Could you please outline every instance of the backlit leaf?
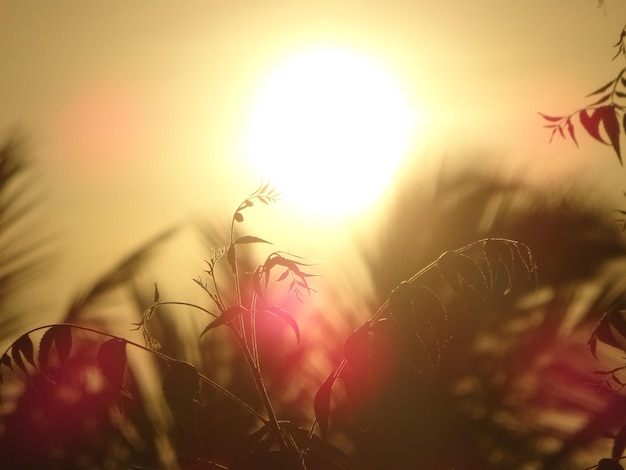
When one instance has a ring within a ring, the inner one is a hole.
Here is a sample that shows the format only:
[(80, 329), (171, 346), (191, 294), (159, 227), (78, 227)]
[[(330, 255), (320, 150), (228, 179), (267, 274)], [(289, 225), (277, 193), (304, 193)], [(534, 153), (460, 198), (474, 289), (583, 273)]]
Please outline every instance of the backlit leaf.
[(599, 105), (609, 100), (611, 96), (612, 95), (608, 94), (600, 98), (596, 101), (589, 105), (589, 107), (591, 107)]
[(39, 352), (38, 356), (40, 368), (45, 371), (49, 365), (49, 358), (52, 346), (56, 346), (57, 355), (60, 363), (65, 363), (70, 354), (72, 343), (71, 328), (67, 325), (55, 325), (48, 329), (43, 335), (39, 345)]
[(36, 365), (34, 359), (34, 349), (32, 341), (28, 335), (26, 334), (17, 339), (11, 348), (11, 353), (14, 363), (27, 375), (27, 369), (23, 360), (24, 359), (36, 369)]
[(271, 244), (270, 242), (258, 237), (254, 236), (246, 235), (247, 236), (242, 236), (235, 240), (234, 244), (241, 244), (260, 243), (264, 243)]
[(599, 461), (597, 468), (597, 470), (624, 470), (623, 466), (617, 461), (618, 460), (613, 459), (604, 458)]
[(588, 94), (587, 97), (594, 96), (592, 95), (600, 94), (604, 92), (610, 88), (615, 82), (615, 80), (611, 80), (611, 81), (594, 91)]
[(497, 240), (489, 239), (484, 241), (483, 246), (483, 250), (489, 273), (489, 279), (491, 291), (495, 294), (502, 295), (507, 295), (512, 289), (515, 270), (515, 253), (510, 245), (501, 242)]
[(240, 305), (233, 305), (222, 312), (219, 317), (212, 322), (201, 332), (200, 337), (201, 337), (206, 333), (211, 330), (227, 323), (235, 318), (240, 315), (245, 314), (249, 314), (249, 310), (244, 307)]
[(467, 303), (472, 303), (476, 300), (485, 305), (488, 303), (489, 294), (489, 290), (486, 277), (479, 265), (469, 257), (463, 254), (452, 251), (447, 251), (440, 256), (437, 261), (437, 268), (442, 277), (450, 286), (460, 299)]
[(127, 362), (126, 345), (126, 341), (120, 338), (113, 338), (103, 343), (98, 350), (96, 357), (98, 365), (106, 381), (114, 394), (118, 399), (118, 403), (121, 409), (121, 399), (124, 375), (126, 368)]
[(278, 317), (287, 323), (293, 330), (295, 334), (298, 345), (300, 340), (300, 331), (297, 323), (293, 317), (287, 312), (276, 306), (269, 306), (266, 310), (270, 313)]
[(242, 214), (240, 212), (236, 212), (233, 217), (235, 221), (239, 222), (243, 222), (244, 218)]
[(623, 341), (614, 334), (618, 332), (622, 335), (626, 333), (626, 324), (618, 307), (615, 307), (605, 313), (591, 333), (588, 343), (589, 346), (593, 355), (597, 358), (596, 351), (596, 342), (599, 341), (615, 348), (623, 349), (624, 347)]
[(626, 448), (626, 425), (623, 425), (622, 427), (615, 437), (614, 442), (612, 448), (611, 456), (615, 459), (622, 457)]
[(192, 401), (199, 397), (200, 385), (200, 377), (196, 367), (186, 361), (170, 360), (166, 371), (163, 378), (163, 393), (168, 402), (173, 402), (178, 403), (186, 401)]
[(327, 433), (329, 420), (332, 389), (337, 377), (335, 369), (325, 380), (316, 393), (314, 400), (314, 411), (316, 419), (320, 428), (320, 432), (322, 439), (325, 439)]
[(589, 111), (586, 109), (581, 110), (579, 114), (580, 121), (584, 128), (590, 136), (602, 143), (609, 145), (608, 144), (601, 135), (600, 132), (601, 113), (599, 111), (600, 108), (592, 110), (590, 115)]
[(176, 422), (180, 424), (184, 432), (191, 437), (195, 437), (197, 424), (196, 417), (195, 400), (199, 399), (200, 385), (200, 377), (196, 368), (191, 364), (187, 362), (175, 360), (169, 360), (168, 367), (163, 377), (163, 393), (166, 401), (171, 410)]
[(546, 115), (540, 112), (539, 113), (542, 117), (548, 121), (553, 122), (557, 122), (563, 119), (565, 117), (561, 116), (552, 116)]
[(566, 127), (569, 134), (572, 140), (575, 144), (577, 147), (578, 145), (578, 144), (575, 133), (575, 129), (572, 123), (571, 124), (571, 119), (567, 118), (569, 119), (566, 122)]
[(236, 257), (235, 248), (234, 244), (230, 244), (227, 250), (227, 259), (233, 273), (233, 274), (236, 273)]
[(611, 144), (617, 155), (620, 165), (623, 165), (622, 160), (620, 146), (620, 126), (616, 108), (613, 106), (606, 106), (598, 109), (598, 112), (601, 112), (601, 118), (605, 129), (610, 140)]
[(346, 359), (352, 370), (362, 372), (368, 375), (368, 367), (370, 351), (370, 342), (371, 322), (368, 321), (352, 333), (346, 340), (344, 347), (344, 354)]
[(11, 357), (7, 354), (5, 353), (0, 359), (0, 365), (3, 365), (7, 367), (13, 371), (14, 370), (13, 367)]

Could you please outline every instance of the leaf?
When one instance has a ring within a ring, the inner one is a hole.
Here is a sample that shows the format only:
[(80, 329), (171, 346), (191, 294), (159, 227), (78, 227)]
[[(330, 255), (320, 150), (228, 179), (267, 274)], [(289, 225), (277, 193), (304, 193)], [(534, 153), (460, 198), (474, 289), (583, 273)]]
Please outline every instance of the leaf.
[(405, 360), (409, 361), (416, 369), (424, 371), (428, 369), (435, 372), (439, 369), (443, 350), (449, 338), (448, 321), (446, 309), (440, 298), (429, 288), (422, 286), (414, 286), (404, 281), (392, 293), (390, 297), (390, 308), (392, 312), (392, 317), (398, 326), (398, 330)]
[(620, 148), (620, 125), (618, 120), (617, 109), (613, 106), (606, 106), (598, 109), (598, 112), (601, 112), (601, 118), (605, 129), (609, 137), (611, 144), (617, 155), (620, 165), (623, 165)]
[(320, 428), (320, 432), (322, 439), (325, 439), (327, 433), (330, 413), (330, 405), (332, 392), (332, 388), (337, 378), (337, 369), (335, 369), (325, 380), (316, 393), (314, 399), (314, 410), (315, 416)]
[(235, 251), (234, 244), (230, 244), (228, 248), (227, 253), (227, 259), (233, 273), (234, 275), (236, 272), (236, 255)]
[(127, 363), (126, 345), (126, 341), (120, 338), (113, 338), (103, 343), (98, 350), (96, 357), (98, 365), (101, 371), (113, 393), (118, 399), (118, 404), (121, 409), (121, 397), (123, 390), (123, 381)]
[(612, 95), (608, 94), (600, 98), (596, 101), (590, 104), (589, 107), (591, 107), (599, 105), (607, 101), (608, 101), (611, 96)]
[(67, 360), (71, 351), (72, 343), (71, 328), (67, 325), (55, 325), (48, 329), (43, 335), (39, 345), (39, 352), (38, 356), (40, 368), (44, 371), (48, 369), (49, 363), (49, 358), (52, 346), (55, 345), (60, 364), (64, 364)]
[(596, 342), (599, 341), (610, 346), (620, 349), (626, 350), (626, 321), (623, 317), (622, 312), (616, 305), (603, 315), (600, 320), (591, 333), (588, 343), (593, 355), (597, 358), (596, 351)]
[(437, 268), (442, 277), (450, 286), (457, 295), (462, 300), (467, 304), (471, 301), (477, 300), (482, 304), (487, 305), (489, 290), (486, 277), (478, 264), (468, 256), (454, 251), (447, 251), (440, 256), (437, 261)]
[(293, 317), (287, 312), (276, 306), (271, 306), (266, 308), (266, 311), (280, 318), (286, 322), (293, 330), (295, 334), (298, 345), (300, 341), (300, 332), (299, 327), (297, 323)]
[(173, 360), (169, 360), (167, 369), (163, 378), (163, 392), (168, 403), (174, 403), (179, 404), (183, 402), (190, 401), (199, 398), (200, 386), (200, 377), (196, 367), (186, 361)]
[(489, 277), (490, 289), (494, 294), (507, 295), (512, 290), (515, 271), (515, 254), (511, 246), (498, 240), (488, 239), (483, 244), (483, 250), (489, 272)]
[(610, 88), (615, 82), (615, 80), (611, 80), (611, 81), (594, 91), (585, 96), (588, 97), (589, 97), (594, 95), (603, 93), (604, 92)]
[(284, 280), (288, 275), (290, 271), (287, 268), (276, 280), (276, 282), (280, 282)]
[(624, 470), (624, 469), (616, 459), (612, 459), (604, 458), (599, 461), (598, 467), (597, 465), (597, 470)]
[(28, 334), (23, 335), (14, 342), (11, 348), (11, 353), (14, 363), (26, 374), (28, 373), (23, 358), (25, 358), (27, 362), (37, 369), (34, 359), (34, 349), (32, 341)]
[(566, 122), (566, 127), (569, 134), (572, 140), (578, 148), (578, 143), (575, 134), (575, 130), (570, 118), (568, 118)]
[(14, 371), (11, 358), (7, 353), (4, 353), (0, 359), (0, 365), (3, 365)]
[(584, 128), (590, 136), (602, 143), (609, 145), (608, 144), (601, 135), (599, 126), (601, 121), (601, 115), (598, 111), (600, 108), (592, 110), (591, 115), (590, 115), (587, 109), (583, 109), (579, 114), (580, 121)]
[(154, 286), (153, 303), (158, 303), (159, 301), (160, 294), (159, 293), (158, 287), (156, 282), (155, 281)]
[(259, 237), (246, 235), (247, 236), (242, 236), (238, 238), (238, 239), (234, 241), (234, 244), (241, 244), (260, 243), (264, 243), (271, 244), (271, 242), (265, 240)]
[(196, 368), (191, 364), (187, 362), (175, 360), (169, 360), (167, 369), (163, 377), (163, 383), (162, 388), (165, 399), (172, 412), (174, 418), (184, 432), (190, 437), (195, 437), (197, 429), (195, 401), (200, 398), (200, 376)]
[(626, 448), (626, 425), (623, 425), (620, 430), (617, 434), (614, 439), (614, 443), (613, 443), (611, 456), (615, 459), (622, 457)]
[(212, 322), (201, 332), (200, 337), (201, 337), (206, 333), (211, 330), (227, 323), (235, 318), (240, 315), (245, 314), (250, 314), (249, 310), (244, 307), (240, 305), (233, 305), (222, 312), (218, 318)]
[(546, 115), (540, 112), (539, 113), (542, 117), (548, 121), (552, 122), (556, 122), (560, 121), (565, 117), (563, 116), (552, 116)]
[(236, 212), (233, 217), (235, 221), (240, 222), (240, 223), (244, 221), (244, 217), (243, 216), (240, 212)]

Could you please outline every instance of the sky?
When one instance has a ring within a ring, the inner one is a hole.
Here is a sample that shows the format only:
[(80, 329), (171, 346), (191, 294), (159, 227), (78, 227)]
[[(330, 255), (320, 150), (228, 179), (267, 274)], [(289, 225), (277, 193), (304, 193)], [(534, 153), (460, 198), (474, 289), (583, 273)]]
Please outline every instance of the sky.
[[(245, 131), (265, 81), (289, 59), (313, 48), (350, 51), (372, 63), (397, 85), (408, 106), (419, 118), (410, 135), (407, 158), (418, 159), (426, 169), (445, 159), (445, 165), (489, 166), (544, 184), (576, 185), (584, 181), (609, 198), (620, 196), (625, 174), (610, 149), (581, 136), (579, 149), (570, 141), (548, 142), (549, 135), (537, 113), (566, 114), (587, 103), (585, 95), (612, 79), (622, 66), (613, 48), (626, 21), (626, 2), (606, 0), (600, 9), (595, 0), (464, 1), (350, 0), (317, 1), (255, 0), (156, 2), (152, 0), (93, 2), (78, 1), (0, 0), (0, 133), (16, 128), (26, 137), (44, 195), (41, 230), (55, 234), (60, 255), (50, 268), (55, 282), (46, 297), (52, 317), (83, 287), (127, 252), (163, 229), (199, 216), (215, 222), (224, 220), (246, 195), (271, 176), (249, 162), (244, 152)], [(330, 222), (303, 209), (269, 213), (258, 219), (259, 231), (305, 255), (323, 259), (344, 250), (356, 225), (342, 224), (352, 216)], [(340, 172), (346, 182), (361, 172), (359, 163)], [(188, 270), (202, 270), (201, 263), (185, 257)], [(362, 168), (371, 166), (377, 157), (370, 155)], [(334, 116), (331, 109), (320, 121)], [(190, 282), (185, 270), (181, 281)], [(322, 181), (320, 190), (331, 188)]]

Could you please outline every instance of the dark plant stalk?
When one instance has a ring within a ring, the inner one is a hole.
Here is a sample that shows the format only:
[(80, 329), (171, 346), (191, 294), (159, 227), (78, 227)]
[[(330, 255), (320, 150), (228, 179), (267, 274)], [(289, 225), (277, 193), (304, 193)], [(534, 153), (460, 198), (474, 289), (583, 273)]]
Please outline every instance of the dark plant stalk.
[[(251, 308), (250, 338), (251, 346), (248, 345), (245, 320), (242, 315), (239, 318), (239, 330), (231, 325), (231, 329), (243, 353), (252, 375), (264, 407), (269, 419), (268, 424), (282, 451), (288, 450), (288, 445), (283, 434), (279, 421), (272, 404), (261, 372), (258, 354), (258, 349), (256, 335), (256, 325), (254, 316), (255, 298), (253, 296)], [(230, 233), (230, 242), (229, 249), (232, 249), (232, 267), (234, 278), (237, 305), (242, 305), (242, 300), (241, 289), (237, 259), (237, 253), (234, 234), (235, 230), (236, 214), (240, 214), (240, 211), (252, 205), (250, 199), (259, 192), (255, 192), (241, 203), (231, 220)]]

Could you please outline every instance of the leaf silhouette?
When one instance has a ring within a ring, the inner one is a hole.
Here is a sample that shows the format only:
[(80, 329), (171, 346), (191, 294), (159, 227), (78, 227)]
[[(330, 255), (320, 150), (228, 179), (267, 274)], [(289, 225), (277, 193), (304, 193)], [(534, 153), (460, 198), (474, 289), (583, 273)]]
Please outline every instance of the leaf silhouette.
[(298, 325), (294, 318), (287, 312), (279, 307), (274, 305), (266, 308), (265, 310), (270, 313), (278, 317), (287, 323), (293, 330), (298, 344), (300, 343), (300, 330)]
[(595, 139), (604, 144), (608, 144), (600, 134), (600, 125), (602, 114), (598, 111), (602, 108), (598, 108), (591, 111), (591, 116), (588, 110), (586, 109), (581, 110), (579, 114), (580, 121), (587, 133)]
[(437, 268), (442, 277), (450, 286), (460, 299), (467, 303), (478, 300), (481, 304), (488, 305), (489, 291), (486, 277), (479, 265), (468, 256), (463, 254), (452, 251), (447, 251), (440, 256), (437, 261)]
[(624, 469), (618, 461), (614, 459), (613, 459), (604, 458), (599, 461), (597, 468), (599, 470), (624, 470)]
[(615, 306), (604, 314), (592, 332), (589, 339), (588, 344), (593, 355), (597, 360), (596, 347), (598, 341), (619, 349), (625, 349), (626, 345), (624, 341), (626, 337), (626, 323), (619, 308)]
[(623, 425), (615, 437), (613, 445), (611, 454), (612, 458), (616, 459), (621, 457), (626, 449), (626, 425)]
[(563, 116), (552, 116), (544, 114), (540, 112), (539, 113), (542, 117), (548, 121), (552, 122), (556, 122), (560, 121), (565, 117)]
[(325, 380), (316, 393), (314, 400), (314, 411), (316, 419), (320, 428), (320, 433), (323, 440), (327, 434), (330, 411), (330, 405), (332, 392), (332, 388), (337, 378), (337, 370), (334, 370)]
[(575, 129), (571, 121), (571, 118), (568, 118), (566, 122), (566, 127), (569, 134), (572, 140), (578, 148), (578, 144), (575, 133)]
[(599, 105), (607, 101), (611, 98), (611, 95), (609, 94), (606, 95), (600, 98), (596, 101), (589, 105), (590, 107)]
[(598, 109), (598, 112), (601, 112), (601, 118), (605, 129), (610, 140), (611, 144), (617, 155), (620, 165), (623, 165), (620, 148), (620, 126), (616, 108), (613, 106), (606, 106)]
[(25, 358), (28, 363), (37, 369), (34, 359), (34, 349), (32, 341), (27, 333), (18, 338), (12, 346), (11, 349), (11, 354), (14, 362), (26, 375), (28, 372), (23, 359)]
[(233, 305), (222, 312), (218, 318), (212, 322), (201, 332), (200, 337), (201, 337), (206, 333), (211, 330), (227, 323), (235, 318), (240, 315), (245, 314), (250, 314), (249, 310), (244, 307), (240, 305)]
[[(622, 160), (620, 146), (620, 124), (618, 118), (618, 113), (616, 107), (612, 105), (608, 105), (594, 109), (590, 116), (587, 109), (580, 111), (580, 119), (581, 123), (590, 136), (603, 143), (612, 146), (617, 155), (620, 165), (623, 165)], [(609, 138), (608, 143), (600, 133), (600, 124), (602, 124)]]
[(13, 369), (11, 357), (7, 354), (5, 352), (0, 359), (0, 365), (3, 365), (7, 367), (13, 371), (15, 369)]
[(236, 269), (236, 256), (235, 251), (234, 244), (230, 244), (227, 250), (227, 260), (229, 264), (231, 267), (232, 273), (235, 274), (237, 270)]
[(236, 212), (233, 217), (235, 221), (240, 222), (240, 223), (244, 221), (244, 217), (243, 216), (240, 212)]
[(439, 297), (429, 288), (422, 286), (414, 286), (404, 281), (390, 295), (390, 306), (392, 317), (398, 325), (405, 358), (418, 370), (430, 369), (434, 372), (439, 369), (442, 352), (449, 338), (448, 323), (446, 308)]
[(64, 364), (69, 356), (71, 350), (72, 344), (71, 328), (67, 325), (55, 325), (47, 330), (42, 337), (39, 346), (39, 352), (38, 356), (40, 369), (44, 371), (48, 369), (49, 363), (49, 358), (52, 346), (55, 345), (60, 364)]
[(483, 247), (484, 255), (486, 259), (489, 272), (489, 282), (491, 291), (495, 294), (506, 295), (511, 291), (515, 274), (515, 253), (510, 245), (494, 240), (485, 240)]
[(594, 96), (592, 95), (600, 94), (604, 92), (610, 88), (615, 82), (615, 80), (611, 80), (611, 81), (594, 91), (588, 94), (587, 97)]
[(196, 368), (191, 364), (187, 362), (176, 360), (169, 360), (168, 367), (163, 377), (162, 390), (166, 401), (172, 412), (175, 422), (179, 425), (183, 432), (190, 439), (197, 439), (196, 399), (199, 399), (200, 385), (200, 377)]
[(102, 373), (110, 387), (113, 393), (118, 399), (118, 404), (121, 409), (121, 397), (123, 390), (123, 381), (127, 363), (126, 342), (120, 338), (113, 338), (103, 343), (98, 350), (96, 357), (98, 365)]
[(260, 243), (265, 243), (270, 244), (272, 243), (261, 238), (255, 236), (245, 235), (247, 236), (242, 236), (238, 238), (234, 241), (234, 244), (241, 244)]

